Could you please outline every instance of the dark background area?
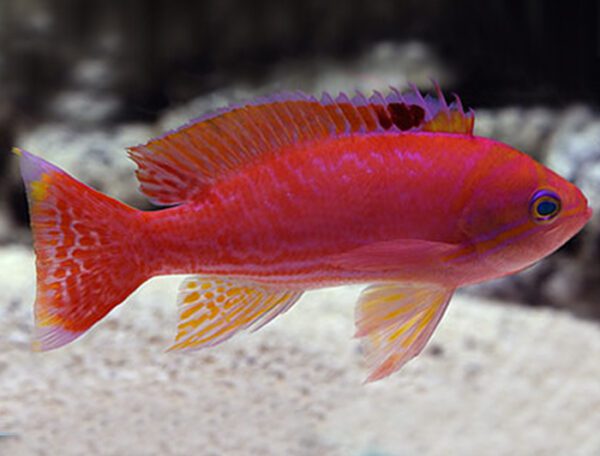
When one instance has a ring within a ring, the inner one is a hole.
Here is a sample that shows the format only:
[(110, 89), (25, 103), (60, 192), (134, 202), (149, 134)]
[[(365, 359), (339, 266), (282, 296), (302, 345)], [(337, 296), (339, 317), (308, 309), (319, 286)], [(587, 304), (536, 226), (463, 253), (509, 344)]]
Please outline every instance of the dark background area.
[[(47, 116), (45, 100), (49, 95), (68, 86), (94, 83), (96, 91), (117, 93), (125, 102), (112, 120), (153, 118), (163, 108), (227, 84), (233, 77), (259, 78), (270, 66), (283, 60), (321, 57), (348, 58), (375, 42), (419, 40), (431, 45), (458, 76), (454, 87), (469, 103), (481, 106), (542, 103), (560, 105), (576, 101), (597, 102), (600, 96), (599, 10), (596, 1), (555, 2), (540, 0), (503, 1), (405, 0), (334, 1), (304, 0), (286, 2), (274, 0), (169, 1), (165, 0), (88, 1), (72, 0), (57, 1), (1, 0), (0, 8), (0, 123), (6, 136), (13, 122), (32, 121)], [(111, 71), (90, 81), (73, 73), (83, 59), (95, 59), (107, 64)]]

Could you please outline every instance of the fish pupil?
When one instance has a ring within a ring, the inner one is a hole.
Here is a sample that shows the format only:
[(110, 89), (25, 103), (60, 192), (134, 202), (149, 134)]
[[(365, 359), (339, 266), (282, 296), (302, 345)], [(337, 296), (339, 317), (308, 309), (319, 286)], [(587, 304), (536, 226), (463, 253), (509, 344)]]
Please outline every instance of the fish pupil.
[(555, 202), (551, 201), (542, 201), (538, 206), (538, 213), (542, 216), (548, 216), (554, 213), (557, 209), (557, 205)]

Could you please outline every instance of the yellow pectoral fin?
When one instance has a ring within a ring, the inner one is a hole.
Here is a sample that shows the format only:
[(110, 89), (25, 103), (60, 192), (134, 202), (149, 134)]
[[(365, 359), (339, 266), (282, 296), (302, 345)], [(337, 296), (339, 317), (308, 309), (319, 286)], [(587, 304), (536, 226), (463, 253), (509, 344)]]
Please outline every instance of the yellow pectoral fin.
[(392, 283), (373, 285), (363, 291), (359, 300), (356, 311), (357, 336), (362, 338), (368, 365), (371, 372), (367, 381), (374, 381), (387, 376), (399, 369), (407, 362), (420, 353), (428, 341), (444, 313), (454, 289), (432, 284), (414, 284)]
[(267, 286), (233, 281), (228, 279), (209, 277), (189, 277), (182, 283), (178, 300), (179, 312), (178, 332), (174, 344), (169, 350), (193, 350), (215, 345), (228, 339), (241, 330), (249, 328), (256, 330), (290, 308), (300, 297), (303, 292), (272, 289)]

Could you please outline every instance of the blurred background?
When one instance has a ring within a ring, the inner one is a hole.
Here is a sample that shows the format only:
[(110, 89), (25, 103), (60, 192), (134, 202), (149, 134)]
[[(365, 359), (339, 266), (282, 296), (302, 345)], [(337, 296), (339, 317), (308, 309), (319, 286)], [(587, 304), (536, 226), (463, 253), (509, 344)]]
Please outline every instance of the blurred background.
[[(600, 121), (600, 7), (596, 1), (551, 2), (542, 0), (498, 1), (408, 0), (330, 1), (230, 0), (178, 1), (156, 0), (0, 0), (0, 257), (6, 282), (21, 283), (7, 272), (28, 270), (32, 261), (25, 195), (10, 148), (17, 145), (53, 161), (88, 184), (139, 208), (151, 208), (139, 192), (124, 147), (141, 143), (213, 108), (277, 91), (329, 92), (386, 90), (390, 85), (403, 89), (411, 81), (425, 91), (431, 90), (430, 77), (440, 82), (447, 94), (458, 93), (466, 106), (476, 109), (476, 134), (502, 140), (537, 158), (581, 187), (597, 212), (586, 228), (560, 251), (522, 274), (471, 288), (465, 292), (474, 298), (487, 297), (504, 300), (514, 313), (514, 305), (559, 310), (556, 317), (591, 326), (597, 348), (600, 313)], [(21, 288), (9, 288), (11, 299), (0, 308), (0, 321), (4, 321), (6, 350), (27, 350), (33, 278)], [(567, 454), (600, 454), (600, 447), (581, 430), (584, 442), (593, 442)], [(12, 420), (0, 401), (0, 424), (7, 423), (10, 431), (24, 422)], [(418, 453), (411, 450), (368, 454), (438, 454), (421, 446)], [(588, 383), (587, 396), (599, 401), (598, 387)], [(0, 382), (8, 375), (0, 363)], [(505, 454), (485, 451), (470, 453), (459, 454)], [(24, 391), (15, 386), (13, 399)]]

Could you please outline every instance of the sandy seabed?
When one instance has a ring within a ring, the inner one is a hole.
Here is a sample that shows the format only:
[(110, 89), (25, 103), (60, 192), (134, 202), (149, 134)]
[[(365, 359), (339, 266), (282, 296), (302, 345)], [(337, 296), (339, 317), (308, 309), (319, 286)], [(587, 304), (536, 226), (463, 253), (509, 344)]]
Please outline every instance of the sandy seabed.
[(34, 280), (33, 254), (26, 248), (13, 247), (0, 250), (0, 433), (0, 455), (346, 455), (355, 456), (454, 455), (600, 455), (600, 326), (548, 309), (533, 309), (457, 296), (425, 352), (394, 376), (374, 384), (362, 385), (367, 373), (353, 331), (353, 309), (360, 287), (350, 287), (310, 292), (290, 311), (257, 333), (239, 336), (216, 348), (187, 354), (164, 353), (175, 331), (175, 295), (180, 276), (151, 280), (88, 335), (66, 348), (46, 353), (32, 353), (29, 346)]

